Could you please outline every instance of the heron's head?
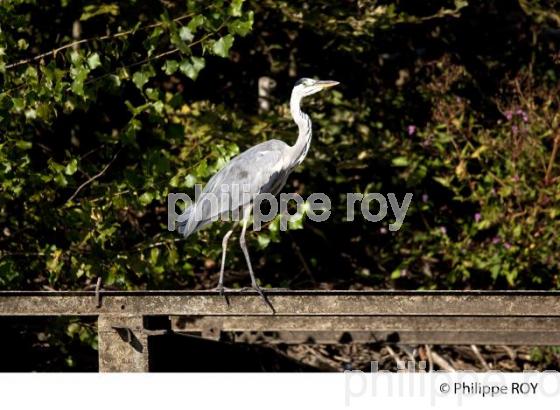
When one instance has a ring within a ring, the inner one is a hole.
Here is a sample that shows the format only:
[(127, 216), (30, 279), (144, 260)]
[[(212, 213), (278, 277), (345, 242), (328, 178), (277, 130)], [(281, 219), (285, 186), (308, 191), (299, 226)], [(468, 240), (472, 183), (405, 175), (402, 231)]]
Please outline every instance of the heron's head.
[(335, 86), (340, 83), (336, 81), (324, 80), (318, 80), (307, 78), (302, 78), (296, 82), (293, 91), (295, 93), (297, 93), (302, 96), (308, 96), (316, 93), (330, 87)]

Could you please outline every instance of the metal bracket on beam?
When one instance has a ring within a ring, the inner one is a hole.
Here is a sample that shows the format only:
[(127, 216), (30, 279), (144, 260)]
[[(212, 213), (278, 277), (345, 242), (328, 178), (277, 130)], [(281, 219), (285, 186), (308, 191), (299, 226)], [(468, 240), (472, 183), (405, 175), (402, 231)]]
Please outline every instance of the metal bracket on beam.
[(100, 277), (98, 277), (95, 289), (95, 296), (96, 306), (97, 308), (101, 308), (102, 307), (101, 292), (102, 278)]

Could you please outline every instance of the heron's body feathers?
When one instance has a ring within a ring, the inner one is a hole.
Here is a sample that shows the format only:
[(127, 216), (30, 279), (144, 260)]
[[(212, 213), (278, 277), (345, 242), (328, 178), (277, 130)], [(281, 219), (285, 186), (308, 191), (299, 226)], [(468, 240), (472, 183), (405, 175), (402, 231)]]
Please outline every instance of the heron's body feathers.
[[(178, 219), (178, 229), (180, 234), (187, 236), (216, 220), (219, 216), (235, 210), (239, 210), (249, 205), (254, 195), (262, 193), (270, 193), (275, 195), (282, 189), (292, 169), (286, 167), (286, 153), (290, 147), (285, 142), (278, 140), (269, 140), (250, 148), (235, 157), (210, 179), (196, 202)], [(211, 197), (218, 199), (217, 206), (212, 206)]]

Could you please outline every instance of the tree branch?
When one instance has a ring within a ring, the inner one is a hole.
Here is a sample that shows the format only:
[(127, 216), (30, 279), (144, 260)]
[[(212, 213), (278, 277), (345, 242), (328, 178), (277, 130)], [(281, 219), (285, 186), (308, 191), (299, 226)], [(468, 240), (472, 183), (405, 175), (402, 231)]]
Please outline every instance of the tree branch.
[(113, 157), (111, 161), (98, 173), (80, 185), (77, 189), (70, 197), (66, 202), (67, 203), (73, 200), (84, 187), (91, 183), (95, 180), (101, 177), (108, 169), (116, 159), (118, 155), (122, 150), (122, 147)]
[[(42, 59), (51, 56), (55, 57), (58, 53), (67, 49), (75, 47), (82, 44), (94, 41), (103, 41), (126, 36), (136, 33), (136, 32), (145, 30), (162, 26), (165, 22), (160, 22), (114, 34), (97, 37), (93, 37), (72, 42), (59, 47), (51, 51), (42, 53), (36, 56), (26, 59), (24, 59), (14, 63), (6, 65), (6, 69), (14, 68), (22, 65), (31, 63)], [(181, 16), (172, 20), (174, 22), (178, 22), (187, 18), (193, 17), (195, 13), (189, 13), (189, 14)]]

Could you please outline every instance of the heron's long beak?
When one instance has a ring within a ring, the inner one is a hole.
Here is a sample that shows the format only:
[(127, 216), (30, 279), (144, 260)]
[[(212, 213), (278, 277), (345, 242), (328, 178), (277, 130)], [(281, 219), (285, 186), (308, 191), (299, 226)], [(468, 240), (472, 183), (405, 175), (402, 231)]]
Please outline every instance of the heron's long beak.
[(335, 86), (339, 84), (340, 83), (336, 81), (327, 80), (323, 81), (317, 81), (315, 85), (316, 85), (324, 89), (327, 88), (329, 88)]

